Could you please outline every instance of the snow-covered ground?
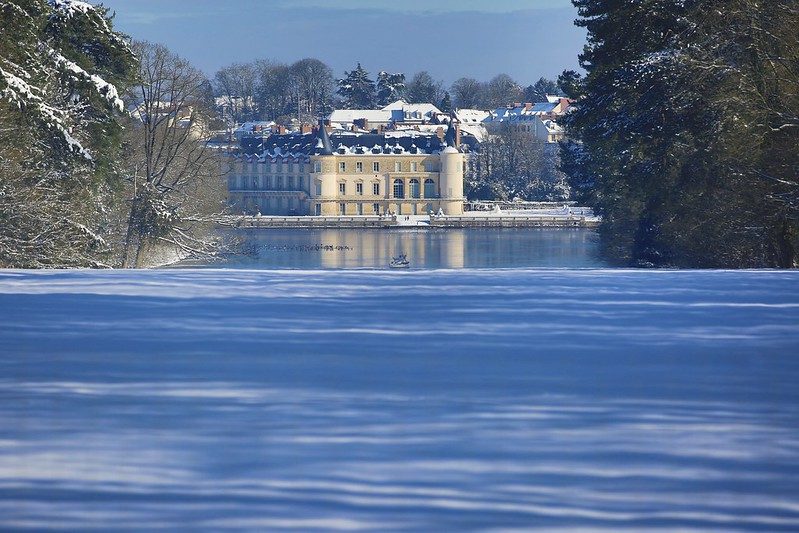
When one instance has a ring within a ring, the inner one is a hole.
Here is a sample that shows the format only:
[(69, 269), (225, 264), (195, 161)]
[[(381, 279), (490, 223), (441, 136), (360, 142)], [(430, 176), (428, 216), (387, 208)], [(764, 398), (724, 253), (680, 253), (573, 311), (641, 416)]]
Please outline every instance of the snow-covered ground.
[(572, 270), (271, 271), (213, 270), (0, 272), (0, 530), (60, 528), (66, 530), (376, 530), (455, 531), (475, 529), (566, 530), (797, 531), (799, 523), (799, 272)]

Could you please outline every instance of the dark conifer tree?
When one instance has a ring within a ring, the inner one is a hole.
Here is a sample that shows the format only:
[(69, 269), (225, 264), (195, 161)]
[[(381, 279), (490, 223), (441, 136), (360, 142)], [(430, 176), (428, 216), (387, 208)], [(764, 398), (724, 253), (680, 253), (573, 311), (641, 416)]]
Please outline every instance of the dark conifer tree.
[(374, 107), (376, 103), (375, 84), (369, 77), (367, 71), (358, 63), (356, 69), (349, 72), (345, 72), (345, 78), (338, 80), (338, 93), (343, 99), (343, 103), (346, 108), (355, 109), (370, 109)]
[(449, 92), (445, 92), (439, 106), (441, 111), (448, 113), (452, 111), (452, 104)]
[[(679, 3), (663, 0), (618, 3), (607, 0), (574, 0), (581, 18), (577, 22), (589, 30), (588, 44), (579, 60), (587, 73), (585, 80), (566, 72), (559, 81), (569, 96), (579, 98), (574, 111), (568, 115), (567, 126), (574, 142), (562, 145), (562, 164), (579, 196), (592, 199), (603, 218), (601, 232), (604, 252), (608, 257), (627, 264), (694, 266), (790, 266), (796, 263), (796, 192), (796, 157), (797, 109), (796, 84), (797, 44), (789, 29), (797, 23), (799, 8), (787, 0), (777, 0), (770, 9), (750, 1), (695, 0)], [(768, 161), (780, 161), (771, 168)]]
[(405, 93), (405, 73), (389, 73), (385, 71), (381, 71), (378, 75), (377, 84), (377, 105), (382, 107), (403, 97)]

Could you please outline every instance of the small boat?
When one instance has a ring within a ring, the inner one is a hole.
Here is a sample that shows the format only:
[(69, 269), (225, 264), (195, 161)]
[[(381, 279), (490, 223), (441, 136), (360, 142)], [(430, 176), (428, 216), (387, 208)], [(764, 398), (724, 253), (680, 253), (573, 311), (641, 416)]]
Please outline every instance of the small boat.
[(401, 254), (396, 257), (392, 257), (392, 259), (389, 265), (390, 268), (409, 268), (410, 263), (407, 259), (405, 254)]

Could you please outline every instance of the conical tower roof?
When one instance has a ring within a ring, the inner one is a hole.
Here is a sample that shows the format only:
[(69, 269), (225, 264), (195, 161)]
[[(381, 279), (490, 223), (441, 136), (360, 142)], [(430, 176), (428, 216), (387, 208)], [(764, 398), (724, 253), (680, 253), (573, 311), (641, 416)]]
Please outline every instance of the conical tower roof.
[(445, 142), (447, 147), (451, 147), (457, 149), (458, 149), (455, 129), (454, 124), (454, 117), (451, 117), (450, 119), (448, 128), (445, 135)]
[(333, 155), (332, 144), (326, 129), (323, 118), (319, 118), (319, 130), (318, 135), (321, 142), (321, 151), (319, 155)]

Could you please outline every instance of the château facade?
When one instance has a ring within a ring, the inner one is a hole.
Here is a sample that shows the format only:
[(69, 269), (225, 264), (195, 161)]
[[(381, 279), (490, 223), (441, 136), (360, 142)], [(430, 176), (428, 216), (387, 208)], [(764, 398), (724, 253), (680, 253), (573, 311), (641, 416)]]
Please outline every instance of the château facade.
[(460, 139), (456, 126), (450, 124), (443, 139), (436, 135), (410, 131), (388, 131), (381, 133), (328, 132), (327, 128), (320, 126), (315, 132), (307, 134), (298, 133), (268, 136), (259, 154), (241, 154), (230, 157), (225, 174), (228, 184), (229, 198), (234, 210), (241, 213), (271, 215), (404, 215), (438, 213), (458, 215), (463, 213), (464, 196), (463, 185), (467, 154), (476, 143), (474, 138)]

